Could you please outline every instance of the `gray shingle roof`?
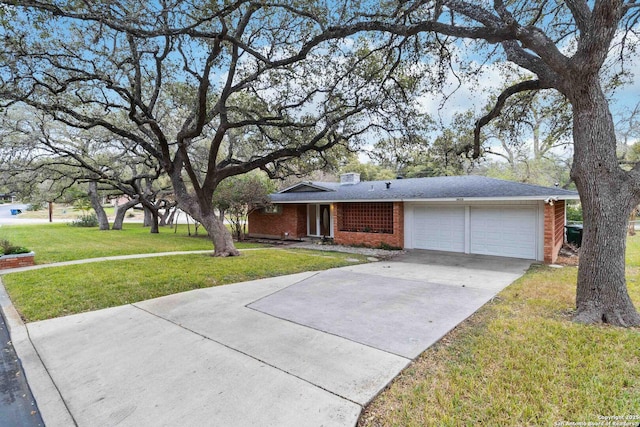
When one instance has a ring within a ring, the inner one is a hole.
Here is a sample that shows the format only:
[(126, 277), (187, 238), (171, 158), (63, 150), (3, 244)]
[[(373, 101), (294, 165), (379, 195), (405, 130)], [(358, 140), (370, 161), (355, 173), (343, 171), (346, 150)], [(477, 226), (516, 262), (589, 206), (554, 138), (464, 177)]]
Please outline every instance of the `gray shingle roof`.
[[(382, 181), (365, 181), (355, 184), (342, 185), (334, 182), (312, 182), (312, 186), (325, 188), (331, 191), (302, 191), (305, 182), (271, 195), (271, 199), (274, 203), (353, 201), (390, 201), (478, 199), (544, 200), (550, 197), (556, 197), (560, 199), (578, 199), (578, 193), (560, 188), (553, 188), (502, 180), (479, 176), (448, 176), (444, 177), (401, 179)], [(389, 189), (385, 187), (387, 182), (391, 183)]]

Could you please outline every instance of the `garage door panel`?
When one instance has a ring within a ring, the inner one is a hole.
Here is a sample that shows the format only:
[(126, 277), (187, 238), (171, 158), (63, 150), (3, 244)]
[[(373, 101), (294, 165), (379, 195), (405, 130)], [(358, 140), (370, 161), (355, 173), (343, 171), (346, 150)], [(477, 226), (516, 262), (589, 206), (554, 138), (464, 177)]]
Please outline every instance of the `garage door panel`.
[(458, 252), (464, 252), (465, 248), (465, 212), (464, 208), (456, 207), (425, 207), (419, 206), (414, 208), (413, 240), (415, 248), (422, 249), (436, 250)]
[(470, 253), (536, 259), (537, 221), (537, 211), (535, 207), (517, 207), (488, 208), (470, 207)]
[[(439, 206), (415, 205), (413, 209), (413, 220), (407, 230), (411, 230), (413, 247), (418, 249), (437, 250), (455, 252), (465, 252), (465, 247), (470, 253), (532, 259), (537, 259), (538, 236), (538, 212), (536, 206), (501, 206), (497, 207), (483, 206)], [(465, 234), (465, 209), (469, 210), (468, 230)], [(465, 236), (469, 239), (465, 245)]]

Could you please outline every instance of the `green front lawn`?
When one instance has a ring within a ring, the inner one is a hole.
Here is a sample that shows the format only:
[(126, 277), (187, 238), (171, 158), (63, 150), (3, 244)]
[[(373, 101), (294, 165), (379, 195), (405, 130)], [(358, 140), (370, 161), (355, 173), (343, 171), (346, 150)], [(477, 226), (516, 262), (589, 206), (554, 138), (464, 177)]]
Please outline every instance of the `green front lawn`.
[[(96, 228), (84, 228), (74, 227), (59, 223), (51, 224), (15, 225), (5, 225), (0, 228), (0, 240), (5, 239), (18, 246), (24, 246), (36, 253), (35, 260), (37, 264), (44, 264), (56, 262), (99, 257), (145, 253), (153, 253), (179, 251), (206, 250), (214, 250), (211, 242), (206, 236), (206, 231), (200, 226), (198, 237), (188, 236), (187, 225), (179, 225), (177, 234), (173, 228), (161, 227), (159, 234), (151, 234), (148, 229), (139, 224), (125, 224), (123, 230), (117, 231), (101, 231)], [(238, 243), (237, 248), (260, 247), (261, 245)], [(191, 227), (192, 235), (195, 230)]]
[(63, 267), (54, 267), (4, 275), (2, 280), (15, 306), (26, 321), (34, 321), (120, 305), (190, 290), (262, 278), (308, 271), (322, 270), (366, 261), (365, 257), (351, 254), (296, 250), (272, 249), (260, 249), (245, 252), (241, 257), (217, 258), (200, 254), (181, 255), (120, 261), (109, 261)]
[[(369, 405), (361, 418), (359, 426), (527, 426), (586, 425), (603, 421), (604, 417), (623, 417), (620, 425), (637, 426), (640, 422), (640, 328), (626, 329), (601, 325), (587, 326), (574, 323), (570, 319), (575, 306), (576, 266), (557, 269), (545, 266), (534, 266), (522, 278), (500, 293), (498, 297), (424, 353)], [(640, 235), (628, 240), (627, 265), (628, 288), (636, 307), (640, 307)]]

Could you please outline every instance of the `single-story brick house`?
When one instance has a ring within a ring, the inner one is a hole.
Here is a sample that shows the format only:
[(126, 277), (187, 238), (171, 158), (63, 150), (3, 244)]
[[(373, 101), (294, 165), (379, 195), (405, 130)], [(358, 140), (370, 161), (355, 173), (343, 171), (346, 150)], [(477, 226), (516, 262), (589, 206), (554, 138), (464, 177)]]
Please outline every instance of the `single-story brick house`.
[(554, 262), (564, 241), (565, 201), (580, 199), (577, 192), (476, 176), (435, 177), (361, 182), (357, 173), (341, 175), (341, 182), (302, 182), (271, 195), (272, 206), (252, 212), (249, 216), (249, 235), (255, 237), (289, 239), (299, 239), (309, 237), (331, 237), (337, 244), (399, 247), (512, 257)]

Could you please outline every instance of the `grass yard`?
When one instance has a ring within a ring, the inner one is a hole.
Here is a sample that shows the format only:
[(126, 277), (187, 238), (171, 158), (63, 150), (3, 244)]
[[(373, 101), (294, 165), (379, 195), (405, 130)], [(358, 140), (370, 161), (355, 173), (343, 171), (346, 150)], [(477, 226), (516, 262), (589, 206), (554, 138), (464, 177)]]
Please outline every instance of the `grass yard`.
[[(424, 353), (369, 405), (360, 420), (358, 426), (472, 426), (628, 425), (633, 427), (640, 425), (640, 328), (626, 329), (607, 326), (586, 326), (573, 323), (571, 317), (575, 304), (576, 266), (557, 269), (545, 266), (533, 266), (528, 273), (501, 293), (498, 297)], [(629, 291), (636, 307), (640, 307), (640, 236), (629, 238), (627, 256), (627, 274)], [(623, 417), (607, 419), (617, 424), (608, 424), (604, 417)]]
[(26, 321), (34, 321), (115, 306), (190, 290), (262, 278), (307, 271), (322, 270), (366, 261), (365, 257), (352, 254), (280, 249), (259, 249), (245, 252), (241, 257), (216, 258), (206, 255), (185, 255), (117, 261), (110, 261), (62, 267), (55, 267), (5, 275), (2, 280), (15, 306)]
[[(5, 239), (18, 246), (24, 246), (36, 253), (35, 262), (40, 264), (108, 256), (147, 253), (199, 250), (213, 250), (212, 242), (206, 237), (206, 231), (200, 228), (198, 237), (188, 236), (186, 224), (179, 225), (176, 234), (173, 229), (161, 226), (159, 234), (151, 234), (148, 229), (139, 224), (125, 224), (123, 230), (117, 231), (101, 231), (96, 228), (88, 228), (72, 227), (63, 223), (51, 224), (3, 225), (0, 229), (0, 240)], [(260, 247), (261, 245), (238, 243), (237, 248)], [(191, 229), (193, 235), (193, 225)]]

